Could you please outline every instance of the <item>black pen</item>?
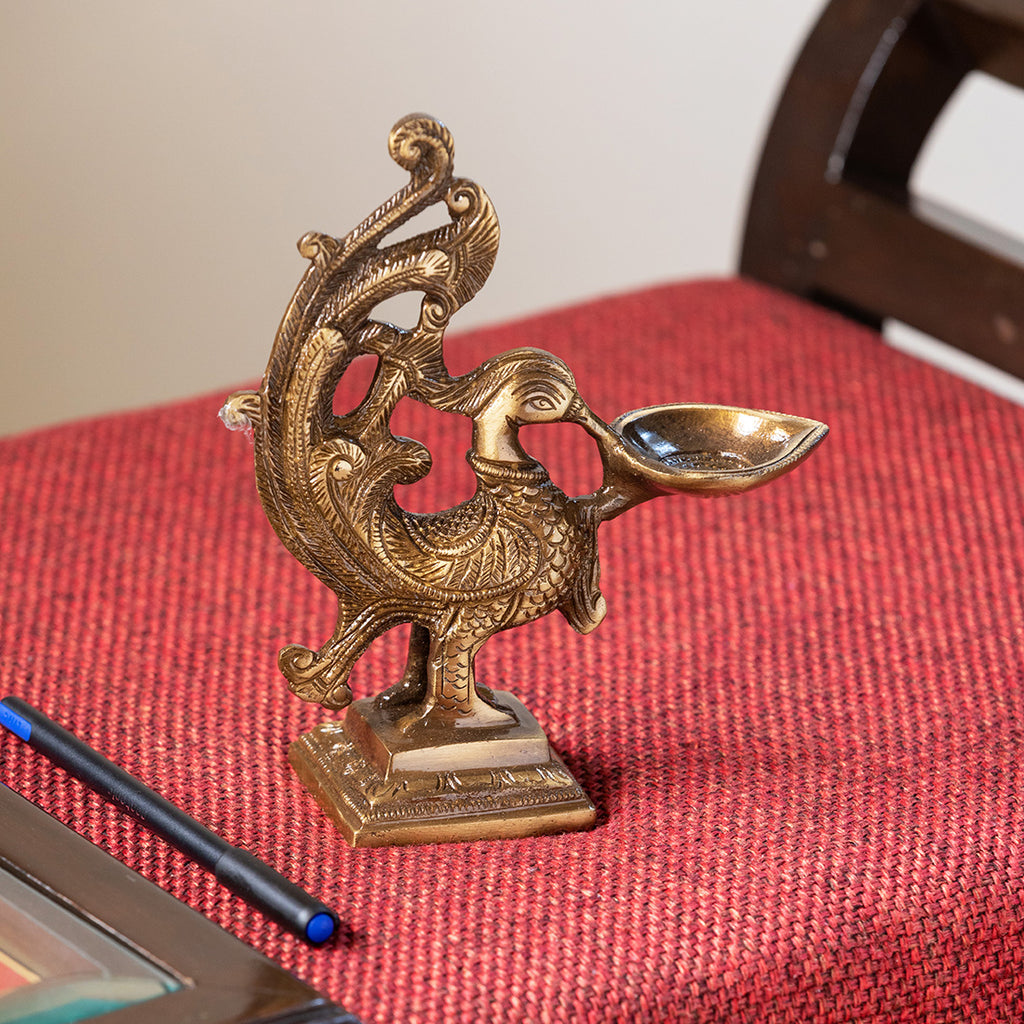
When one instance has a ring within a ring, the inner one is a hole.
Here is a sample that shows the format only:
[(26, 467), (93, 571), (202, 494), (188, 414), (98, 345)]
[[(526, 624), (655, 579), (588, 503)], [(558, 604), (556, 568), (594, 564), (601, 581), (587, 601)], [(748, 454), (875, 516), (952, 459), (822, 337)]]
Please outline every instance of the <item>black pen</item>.
[(130, 814), (185, 855), (215, 875), (224, 886), (304, 940), (318, 945), (328, 940), (338, 927), (338, 918), (333, 911), (246, 851), (235, 847), (199, 823), (20, 698), (11, 696), (0, 701), (0, 724), (64, 770)]

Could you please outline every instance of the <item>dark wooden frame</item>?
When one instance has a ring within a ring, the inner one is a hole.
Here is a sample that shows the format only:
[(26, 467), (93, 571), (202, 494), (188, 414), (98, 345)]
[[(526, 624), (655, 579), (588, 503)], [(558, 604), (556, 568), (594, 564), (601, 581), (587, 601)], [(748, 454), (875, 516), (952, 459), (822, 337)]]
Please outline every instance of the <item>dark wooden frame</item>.
[(741, 273), (841, 310), (876, 327), (887, 317), (895, 318), (1024, 378), (1024, 245), (910, 195), (908, 184), (913, 165), (934, 122), (964, 77), (976, 69), (1024, 89), (1024, 0), (832, 0), (811, 33), (793, 69), (769, 132), (752, 194), (741, 259)]
[(57, 821), (7, 787), (0, 784), (0, 866), (120, 942), (141, 953), (183, 983), (181, 989), (150, 1000), (91, 1018), (89, 1024), (173, 1024), (200, 1019), (208, 1024), (359, 1024), (353, 1018), (291, 975)]

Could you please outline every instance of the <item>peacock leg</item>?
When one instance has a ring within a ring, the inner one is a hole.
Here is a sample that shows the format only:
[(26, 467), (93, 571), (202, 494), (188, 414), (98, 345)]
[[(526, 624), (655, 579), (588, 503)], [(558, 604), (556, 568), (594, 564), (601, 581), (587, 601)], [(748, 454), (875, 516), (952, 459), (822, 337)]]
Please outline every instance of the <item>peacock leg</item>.
[(476, 654), (490, 635), (454, 629), (432, 640), (427, 665), (427, 703), (431, 705), (433, 711), (473, 726), (506, 725), (515, 722), (515, 718), (486, 701), (476, 688), (474, 668)]
[(411, 626), (407, 662), (402, 678), (376, 698), (377, 708), (394, 707), (422, 700), (426, 697), (427, 687), (427, 662), (430, 646), (430, 634), (427, 628), (414, 622)]

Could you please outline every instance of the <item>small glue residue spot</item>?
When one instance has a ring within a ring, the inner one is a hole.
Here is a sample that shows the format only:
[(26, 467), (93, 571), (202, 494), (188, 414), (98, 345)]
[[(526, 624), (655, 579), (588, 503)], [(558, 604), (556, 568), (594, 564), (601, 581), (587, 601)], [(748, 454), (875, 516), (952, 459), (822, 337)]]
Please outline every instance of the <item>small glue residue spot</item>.
[(254, 437), (254, 429), (251, 420), (234, 406), (230, 401), (219, 410), (218, 417), (229, 430), (243, 433), (252, 444)]

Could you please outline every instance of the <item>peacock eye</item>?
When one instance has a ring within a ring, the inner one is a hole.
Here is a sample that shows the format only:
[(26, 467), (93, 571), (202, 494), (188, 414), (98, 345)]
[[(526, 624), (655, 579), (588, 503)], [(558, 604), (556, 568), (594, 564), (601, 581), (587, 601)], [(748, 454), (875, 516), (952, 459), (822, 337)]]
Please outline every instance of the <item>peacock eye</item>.
[(330, 467), (330, 473), (333, 478), (340, 481), (346, 479), (351, 475), (353, 468), (352, 462), (344, 458), (340, 457), (333, 460)]

